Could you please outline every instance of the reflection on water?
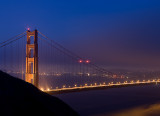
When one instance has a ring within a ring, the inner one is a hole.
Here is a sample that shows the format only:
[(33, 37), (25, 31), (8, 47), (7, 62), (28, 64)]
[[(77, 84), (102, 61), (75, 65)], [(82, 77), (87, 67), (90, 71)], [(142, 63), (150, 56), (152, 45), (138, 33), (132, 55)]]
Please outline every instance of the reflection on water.
[[(100, 116), (106, 116), (104, 115), (110, 116), (108, 115), (113, 116), (160, 116), (160, 109), (159, 111), (160, 107), (160, 103), (156, 103), (158, 104), (146, 105), (145, 105), (129, 109), (125, 110), (115, 113), (107, 115), (108, 114), (103, 114)], [(94, 116), (96, 116), (95, 114)], [(99, 116), (98, 114), (97, 116)]]

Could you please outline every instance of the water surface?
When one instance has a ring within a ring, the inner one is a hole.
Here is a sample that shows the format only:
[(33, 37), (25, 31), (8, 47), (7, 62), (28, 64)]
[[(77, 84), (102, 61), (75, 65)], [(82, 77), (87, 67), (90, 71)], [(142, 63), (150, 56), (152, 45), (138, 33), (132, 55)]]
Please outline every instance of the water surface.
[[(130, 111), (133, 111), (137, 108), (139, 108), (145, 109), (145, 111), (142, 111), (148, 114), (146, 110), (148, 108), (150, 108), (152, 109), (148, 111), (152, 111), (154, 109), (150, 107), (152, 106), (159, 103), (160, 103), (160, 85), (145, 85), (141, 86), (137, 86), (118, 88), (114, 88), (102, 90), (95, 90), (80, 92), (70, 93), (66, 93), (64, 94), (54, 95), (61, 99), (68, 104), (74, 109), (82, 116), (90, 116), (95, 115), (100, 116), (111, 115), (120, 116), (124, 116), (123, 112), (124, 113), (126, 114)], [(135, 110), (140, 112), (141, 112), (141, 109), (140, 110)], [(155, 107), (159, 107), (160, 105), (159, 105)], [(152, 113), (150, 116), (153, 115)], [(159, 114), (160, 116), (160, 111)]]

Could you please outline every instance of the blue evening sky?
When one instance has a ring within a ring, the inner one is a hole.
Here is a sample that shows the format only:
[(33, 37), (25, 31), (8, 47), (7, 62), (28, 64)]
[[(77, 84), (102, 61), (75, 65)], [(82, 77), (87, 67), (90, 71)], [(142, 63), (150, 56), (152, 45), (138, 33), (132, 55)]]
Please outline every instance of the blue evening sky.
[(28, 26), (33, 30), (36, 28), (52, 39), (58, 42), (63, 45), (67, 48), (76, 53), (80, 55), (90, 59), (94, 62), (99, 64), (110, 65), (131, 65), (135, 64), (140, 65), (156, 65), (160, 66), (160, 0), (0, 0), (0, 34), (1, 36), (0, 41), (3, 41), (11, 37), (24, 31)]

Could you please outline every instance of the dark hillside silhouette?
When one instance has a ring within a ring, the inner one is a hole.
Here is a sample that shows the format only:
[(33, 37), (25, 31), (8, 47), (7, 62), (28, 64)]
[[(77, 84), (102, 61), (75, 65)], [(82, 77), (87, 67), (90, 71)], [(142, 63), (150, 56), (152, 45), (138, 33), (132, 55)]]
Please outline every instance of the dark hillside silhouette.
[(13, 77), (1, 71), (0, 72), (0, 114), (1, 116), (3, 115), (7, 116), (8, 115), (13, 116), (21, 115), (21, 116), (25, 115), (32, 116), (36, 116), (40, 114), (40, 115), (45, 116), (78, 116), (78, 115), (75, 111), (62, 101), (59, 99), (55, 97), (48, 95), (48, 94), (41, 91), (32, 85), (24, 81)]

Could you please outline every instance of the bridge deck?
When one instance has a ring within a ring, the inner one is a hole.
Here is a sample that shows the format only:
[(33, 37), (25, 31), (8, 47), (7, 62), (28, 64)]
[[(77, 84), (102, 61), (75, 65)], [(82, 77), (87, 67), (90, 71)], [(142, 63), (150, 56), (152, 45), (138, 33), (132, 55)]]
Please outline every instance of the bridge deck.
[(64, 88), (59, 89), (45, 90), (43, 91), (45, 92), (52, 95), (57, 94), (67, 93), (74, 92), (87, 91), (92, 90), (105, 89), (114, 88), (118, 88), (132, 86), (136, 86), (147, 85), (156, 84), (160, 83), (160, 81), (150, 81), (148, 82), (139, 82), (125, 83), (112, 84), (102, 85), (85, 86), (81, 87)]

